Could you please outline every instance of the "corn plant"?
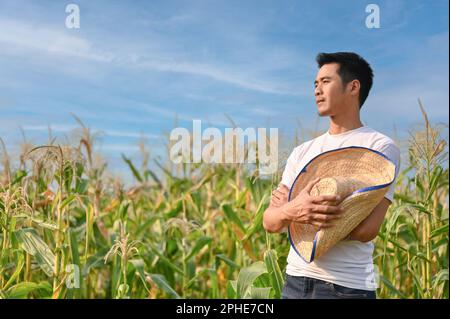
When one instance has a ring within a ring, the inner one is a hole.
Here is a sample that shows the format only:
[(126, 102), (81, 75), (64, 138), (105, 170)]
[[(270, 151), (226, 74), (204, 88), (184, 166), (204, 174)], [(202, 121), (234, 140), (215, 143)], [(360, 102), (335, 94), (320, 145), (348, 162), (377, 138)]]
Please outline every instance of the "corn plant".
[[(269, 202), (271, 192), (279, 182), (282, 170), (271, 176), (261, 176), (255, 167), (238, 164), (178, 164), (150, 157), (145, 144), (141, 143), (141, 162), (122, 156), (134, 179), (133, 184), (128, 186), (108, 172), (107, 162), (95, 151), (97, 136), (77, 118), (80, 128), (75, 132), (72, 144), (59, 144), (51, 137), (46, 145), (34, 145), (24, 142), (17, 162), (10, 158), (2, 141), (0, 160), (0, 298), (281, 298), (289, 244), (286, 234), (268, 234), (262, 227), (263, 213)], [(448, 173), (447, 144), (442, 135), (442, 127), (430, 123), (421, 105), (424, 117), (424, 126), (411, 132), (407, 148), (407, 158), (398, 177), (394, 199), (376, 240), (374, 258), (380, 278), (379, 298), (448, 298)]]

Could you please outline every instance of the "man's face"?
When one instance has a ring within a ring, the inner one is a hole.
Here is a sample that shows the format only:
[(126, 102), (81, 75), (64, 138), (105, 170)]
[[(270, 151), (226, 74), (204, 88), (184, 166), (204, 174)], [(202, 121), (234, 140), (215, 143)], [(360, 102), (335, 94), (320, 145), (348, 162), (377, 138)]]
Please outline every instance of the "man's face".
[(346, 103), (346, 102), (349, 97), (349, 93), (344, 90), (343, 84), (338, 72), (339, 68), (339, 64), (336, 63), (324, 64), (319, 70), (315, 82), (315, 96), (316, 104), (318, 108), (318, 112), (320, 116), (333, 116), (343, 111), (342, 108)]

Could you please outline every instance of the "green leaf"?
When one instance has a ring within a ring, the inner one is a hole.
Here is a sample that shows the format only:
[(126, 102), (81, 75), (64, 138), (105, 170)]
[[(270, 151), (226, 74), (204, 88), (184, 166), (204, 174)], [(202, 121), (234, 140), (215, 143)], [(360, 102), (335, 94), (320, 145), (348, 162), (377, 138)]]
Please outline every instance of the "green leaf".
[(404, 194), (396, 193), (394, 193), (394, 200), (400, 200), (406, 203), (415, 204), (416, 202), (416, 200), (415, 199), (408, 196)]
[(282, 293), (284, 282), (282, 273), (279, 267), (277, 259), (278, 259), (276, 250), (270, 249), (265, 252), (264, 256), (264, 260), (269, 273), (270, 279), (271, 284), (274, 289), (275, 294), (275, 298), (280, 298)]
[(401, 206), (396, 207), (391, 215), (387, 220), (386, 225), (387, 234), (390, 235), (391, 235), (392, 230), (402, 212), (403, 205), (399, 205)]
[(89, 184), (89, 180), (82, 178), (78, 180), (77, 179), (76, 189), (75, 187), (75, 192), (79, 194), (84, 194), (87, 189), (87, 188)]
[(269, 287), (250, 287), (250, 294), (249, 298), (252, 299), (269, 299), (270, 295), (271, 288)]
[(209, 273), (212, 271), (214, 271), (214, 269), (208, 268), (204, 269), (203, 269), (195, 274), (195, 276), (191, 279), (189, 281), (186, 285), (185, 288), (189, 289), (190, 288), (191, 288), (193, 284), (197, 282), (204, 274)]
[(195, 245), (186, 257), (185, 260), (186, 261), (188, 260), (197, 253), (205, 246), (211, 243), (212, 242), (212, 238), (207, 236), (200, 236), (202, 237), (198, 238)]
[(163, 185), (157, 176), (152, 170), (148, 169), (148, 171), (147, 169), (145, 173), (147, 176), (147, 174), (151, 176), (154, 181), (155, 181), (158, 186), (158, 187), (162, 188), (163, 186)]
[(118, 299), (127, 299), (129, 298), (128, 293), (130, 289), (130, 286), (122, 283), (123, 284), (120, 284), (117, 290), (115, 298)]
[(52, 230), (58, 230), (58, 227), (56, 223), (55, 222), (42, 220), (43, 219), (32, 218), (32, 221), (41, 227)]
[(264, 212), (267, 207), (269, 198), (267, 194), (265, 194), (259, 203), (254, 220), (253, 224), (252, 225), (247, 231), (243, 239), (243, 242), (247, 240), (254, 234), (259, 230), (262, 228), (262, 224)]
[(131, 170), (134, 176), (138, 181), (142, 183), (143, 181), (143, 180), (140, 174), (136, 168), (133, 164), (131, 160), (132, 159), (127, 158), (123, 153), (122, 155), (122, 159), (124, 160)]
[(69, 195), (66, 199), (62, 201), (61, 208), (62, 209), (66, 206), (70, 204), (76, 197), (74, 194)]
[(230, 299), (235, 299), (237, 294), (237, 281), (235, 280), (229, 280), (227, 283), (227, 298)]
[(391, 282), (385, 277), (382, 275), (380, 275), (380, 278), (382, 281), (390, 291), (396, 294), (402, 298), (406, 299), (407, 298), (406, 295), (405, 295), (393, 286)]
[(154, 161), (157, 166), (163, 171), (166, 176), (168, 180), (168, 184), (172, 183), (175, 178), (170, 171), (166, 168), (156, 159)]
[(412, 277), (414, 284), (415, 288), (416, 288), (420, 298), (422, 298), (424, 297), (423, 294), (424, 289), (423, 288), (420, 280), (414, 271), (408, 267), (408, 271)]
[(20, 252), (18, 256), (18, 259), (17, 264), (15, 268), (16, 268), (14, 272), (11, 276), (8, 281), (3, 288), (3, 290), (5, 290), (10, 286), (11, 286), (14, 281), (19, 277), (20, 273), (21, 272), (24, 265), (24, 256), (23, 252)]
[(436, 290), (440, 284), (444, 283), (449, 281), (449, 270), (447, 269), (441, 269), (433, 278), (433, 290)]
[(228, 219), (235, 224), (243, 231), (245, 231), (245, 228), (241, 220), (237, 215), (236, 213), (229, 204), (224, 204), (223, 206), (222, 204), (222, 209), (224, 212), (227, 218)]
[(141, 259), (131, 259), (133, 260), (129, 260), (129, 261), (133, 266), (135, 270), (142, 282), (144, 286), (144, 288), (148, 291), (146, 292), (150, 292), (147, 286), (145, 271), (145, 264), (143, 260)]
[(183, 271), (183, 270), (172, 262), (155, 248), (152, 244), (149, 244), (153, 253), (155, 253), (161, 260), (164, 263), (173, 270), (181, 274), (185, 273)]
[(442, 234), (448, 234), (449, 230), (449, 225), (448, 223), (432, 231), (430, 235), (430, 239), (438, 236)]
[(241, 270), (238, 275), (237, 284), (237, 298), (245, 298), (249, 295), (249, 290), (253, 283), (256, 278), (265, 273), (267, 273), (267, 269), (263, 261), (259, 261), (254, 263), (250, 266), (242, 269)]
[[(219, 259), (224, 261), (225, 263), (234, 268), (240, 268), (240, 266), (232, 260), (223, 254), (219, 254), (217, 255), (216, 256), (216, 260)], [(216, 263), (216, 268), (217, 266), (217, 261)]]
[(75, 231), (72, 229), (69, 230), (70, 250), (72, 258), (72, 262), (76, 265), (80, 265), (79, 253), (78, 248), (78, 244)]
[(182, 211), (183, 207), (183, 202), (182, 200), (178, 200), (176, 203), (175, 207), (172, 208), (169, 212), (165, 213), (165, 216), (167, 219), (175, 217)]
[(27, 297), (29, 293), (38, 291), (42, 291), (44, 293), (40, 297), (46, 296), (51, 296), (52, 290), (50, 283), (44, 281), (39, 283), (29, 282), (22, 282), (15, 285), (8, 289), (7, 293), (7, 297), (13, 299), (22, 299)]
[(429, 202), (435, 191), (437, 187), (440, 180), (440, 178), (443, 172), (443, 168), (439, 166), (436, 166), (434, 170), (431, 179), (430, 184), (430, 188), (428, 196), (426, 202)]
[(85, 278), (89, 273), (92, 267), (93, 268), (99, 268), (103, 266), (104, 264), (104, 257), (105, 253), (101, 252), (97, 253), (99, 254), (93, 256), (89, 256), (85, 262), (82, 273)]
[(425, 206), (424, 206), (420, 204), (408, 204), (403, 206), (413, 208), (423, 213), (430, 215), (432, 215)]
[(29, 254), (35, 257), (41, 269), (45, 272), (47, 276), (52, 276), (54, 271), (54, 263), (55, 257), (53, 253), (46, 243), (42, 240), (34, 229), (30, 228), (23, 228), (25, 229), (20, 229), (14, 232), (17, 239), (21, 244), (21, 247)]
[(154, 283), (161, 289), (163, 290), (171, 296), (177, 299), (181, 299), (181, 298), (177, 292), (171, 287), (163, 275), (159, 274), (149, 274), (149, 275)]
[(20, 183), (23, 178), (27, 176), (27, 172), (24, 170), (18, 170), (15, 175), (14, 179), (11, 185), (12, 186), (18, 183)]
[(250, 190), (252, 194), (252, 198), (256, 201), (260, 198), (259, 187), (257, 190), (257, 185), (258, 181), (256, 177), (248, 177), (246, 180), (246, 185), (249, 190), (250, 188)]

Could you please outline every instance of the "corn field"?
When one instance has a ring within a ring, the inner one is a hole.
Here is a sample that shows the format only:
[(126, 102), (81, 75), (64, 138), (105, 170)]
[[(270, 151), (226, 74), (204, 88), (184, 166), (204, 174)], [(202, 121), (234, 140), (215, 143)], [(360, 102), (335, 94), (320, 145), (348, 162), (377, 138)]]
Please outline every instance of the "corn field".
[[(108, 173), (106, 163), (94, 153), (95, 137), (80, 121), (80, 130), (74, 145), (59, 145), (51, 141), (46, 145), (36, 146), (25, 143), (15, 166), (3, 145), (0, 170), (0, 298), (280, 298), (283, 285), (289, 242), (286, 234), (268, 234), (262, 227), (263, 212), (268, 205), (271, 192), (278, 184), (282, 170), (267, 179), (239, 164), (184, 164), (180, 166), (152, 161), (162, 173), (150, 169), (150, 156), (142, 145), (142, 160), (138, 164), (123, 154), (123, 159), (134, 177), (135, 184), (129, 188)], [(423, 108), (424, 125), (410, 134), (407, 144), (407, 162), (403, 161), (394, 198), (375, 243), (374, 261), (379, 274), (378, 298), (448, 298), (448, 226), (448, 188), (447, 144), (438, 125), (430, 125)]]

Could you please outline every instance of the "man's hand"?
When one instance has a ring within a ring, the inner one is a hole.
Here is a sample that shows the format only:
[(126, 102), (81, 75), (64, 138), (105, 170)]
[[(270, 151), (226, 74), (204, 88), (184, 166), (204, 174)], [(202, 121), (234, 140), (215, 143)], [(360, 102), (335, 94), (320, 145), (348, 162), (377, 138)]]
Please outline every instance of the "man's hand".
[(341, 199), (334, 195), (311, 196), (310, 192), (312, 188), (321, 178), (317, 178), (309, 183), (295, 198), (288, 202), (289, 190), (285, 185), (281, 184), (277, 189), (273, 191), (271, 200), (269, 206), (264, 213), (263, 221), (263, 225), (266, 230), (270, 232), (279, 232), (284, 231), (291, 222), (297, 222), (314, 225), (323, 228), (331, 227), (334, 221), (341, 216), (340, 214), (342, 211), (339, 205)]
[(297, 197), (292, 200), (281, 207), (281, 211), (284, 220), (292, 222), (297, 222), (305, 224), (310, 224), (318, 227), (322, 229), (331, 227), (335, 220), (341, 217), (342, 209), (339, 205), (341, 198), (336, 195), (331, 195), (311, 196), (310, 193), (313, 187), (321, 178), (317, 178), (308, 183), (303, 190), (299, 193)]
[(270, 200), (270, 205), (273, 205), (274, 207), (278, 207), (282, 206), (288, 202), (289, 190), (289, 189), (286, 185), (282, 184), (280, 184), (272, 193), (271, 202)]

